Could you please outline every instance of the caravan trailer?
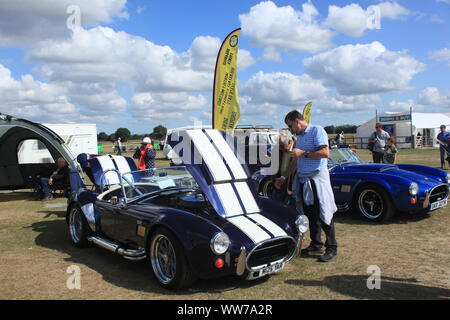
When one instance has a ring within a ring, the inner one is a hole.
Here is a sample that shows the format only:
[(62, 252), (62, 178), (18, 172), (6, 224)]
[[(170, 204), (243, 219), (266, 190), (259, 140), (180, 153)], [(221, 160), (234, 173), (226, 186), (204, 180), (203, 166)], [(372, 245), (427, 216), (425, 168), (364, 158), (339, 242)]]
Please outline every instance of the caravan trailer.
[[(75, 159), (80, 153), (97, 154), (97, 131), (96, 124), (78, 124), (74, 123), (62, 124), (57, 124), (43, 123), (42, 125), (46, 127), (55, 133), (64, 140), (65, 144), (70, 150)], [(22, 141), (18, 147), (18, 155), (19, 163), (53, 163), (54, 161), (50, 153), (45, 145), (42, 141), (34, 139)]]

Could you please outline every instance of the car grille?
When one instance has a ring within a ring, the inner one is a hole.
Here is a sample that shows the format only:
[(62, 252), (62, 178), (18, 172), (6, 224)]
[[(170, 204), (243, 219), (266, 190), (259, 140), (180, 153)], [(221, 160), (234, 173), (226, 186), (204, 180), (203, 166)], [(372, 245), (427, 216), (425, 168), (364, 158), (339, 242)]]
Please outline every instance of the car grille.
[(442, 185), (433, 189), (430, 195), (430, 203), (433, 203), (440, 200), (445, 199), (449, 196), (448, 195), (449, 189), (447, 185)]
[(253, 268), (259, 266), (270, 264), (272, 262), (278, 261), (290, 257), (294, 254), (296, 246), (295, 241), (291, 238), (280, 238), (264, 242), (256, 247), (250, 254), (247, 260), (247, 264), (249, 268)]

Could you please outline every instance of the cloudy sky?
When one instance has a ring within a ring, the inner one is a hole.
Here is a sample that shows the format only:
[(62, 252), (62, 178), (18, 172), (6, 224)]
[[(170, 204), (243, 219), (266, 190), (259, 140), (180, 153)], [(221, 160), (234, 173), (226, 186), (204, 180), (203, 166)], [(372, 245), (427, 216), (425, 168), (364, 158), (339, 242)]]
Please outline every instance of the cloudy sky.
[(326, 1), (180, 0), (0, 0), (0, 112), (40, 122), (75, 122), (96, 123), (99, 131), (113, 132), (117, 127), (127, 127), (136, 133), (149, 133), (158, 123), (170, 127), (193, 124), (195, 120), (211, 125), (211, 102), (214, 65), (218, 49), (227, 34), (238, 27), (242, 28), (239, 59), (239, 92), (241, 104), (241, 124), (270, 124), (280, 128), (286, 111), (303, 106), (307, 101), (313, 100), (312, 122), (323, 125), (340, 124), (361, 124), (375, 115), (375, 111), (408, 111), (411, 105), (415, 111), (430, 112), (450, 111), (450, 0), (348, 1), (344, 0)]

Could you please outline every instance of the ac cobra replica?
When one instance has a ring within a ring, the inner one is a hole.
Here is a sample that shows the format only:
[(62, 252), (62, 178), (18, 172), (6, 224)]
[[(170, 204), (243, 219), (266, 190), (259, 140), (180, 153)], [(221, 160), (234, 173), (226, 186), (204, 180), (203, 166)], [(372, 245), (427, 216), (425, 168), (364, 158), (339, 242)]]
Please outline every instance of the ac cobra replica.
[(68, 205), (67, 214), (68, 229), (72, 241), (78, 248), (94, 244), (132, 260), (147, 259), (149, 268), (161, 286), (171, 289), (189, 286), (197, 278), (209, 279), (231, 275), (235, 275), (249, 280), (267, 276), (284, 268), (287, 262), (294, 258), (300, 249), (304, 233), (308, 230), (308, 219), (291, 208), (280, 205), (268, 199), (259, 198), (245, 168), (240, 163), (219, 131), (198, 129), (184, 131), (196, 155), (201, 155), (201, 161), (183, 166), (136, 171), (135, 163), (128, 157), (107, 155), (93, 158), (89, 160), (97, 191), (81, 188), (71, 194)]
[[(450, 181), (450, 174), (442, 170), (422, 165), (406, 164), (382, 164), (364, 163), (351, 149), (345, 148), (330, 149), (330, 158), (327, 160), (336, 203), (340, 211), (352, 210), (358, 213), (367, 220), (378, 222), (390, 219), (397, 211), (422, 213), (432, 211), (447, 205)], [(274, 187), (270, 177), (262, 175), (258, 170), (252, 177), (261, 195), (270, 197)]]

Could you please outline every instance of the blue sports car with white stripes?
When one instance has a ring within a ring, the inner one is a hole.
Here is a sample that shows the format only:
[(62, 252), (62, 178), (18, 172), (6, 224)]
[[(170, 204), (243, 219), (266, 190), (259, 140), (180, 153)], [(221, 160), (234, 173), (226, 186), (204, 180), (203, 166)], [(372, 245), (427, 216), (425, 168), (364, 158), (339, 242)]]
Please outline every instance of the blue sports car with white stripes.
[(82, 186), (73, 192), (69, 200), (67, 212), (68, 229), (72, 242), (78, 247), (85, 247), (94, 244), (131, 260), (146, 259), (149, 268), (160, 285), (170, 290), (190, 286), (197, 278), (208, 279), (234, 275), (250, 280), (268, 276), (282, 269), (300, 250), (304, 235), (308, 228), (308, 219), (303, 215), (299, 215), (295, 209), (259, 197), (245, 167), (241, 165), (221, 133), (210, 129), (195, 129), (173, 133), (167, 140), (183, 161), (183, 166), (145, 170), (136, 170), (136, 165), (130, 157), (108, 155), (92, 158), (86, 167), (96, 186), (95, 190)]

